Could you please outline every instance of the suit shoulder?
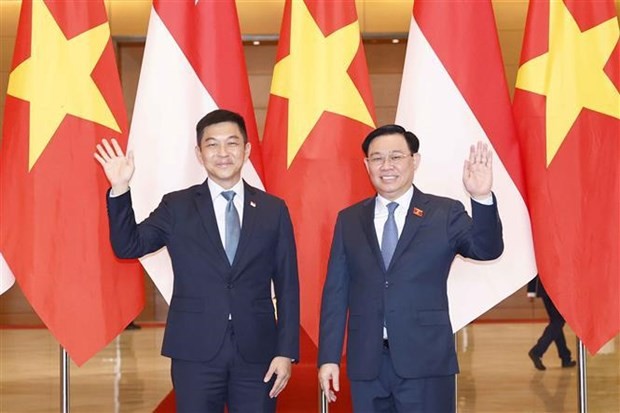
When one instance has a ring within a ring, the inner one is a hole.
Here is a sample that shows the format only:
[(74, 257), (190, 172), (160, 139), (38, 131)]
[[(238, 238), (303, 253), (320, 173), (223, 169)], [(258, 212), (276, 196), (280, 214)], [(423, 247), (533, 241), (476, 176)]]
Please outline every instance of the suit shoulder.
[(431, 194), (423, 194), (429, 203), (434, 203), (442, 206), (451, 207), (455, 205), (456, 204), (462, 204), (462, 202), (458, 200), (451, 198), (448, 197)]
[(338, 215), (344, 217), (352, 216), (353, 215), (357, 215), (366, 207), (372, 206), (373, 208), (377, 196), (373, 196), (368, 198), (364, 199), (345, 208), (340, 211)]
[(198, 192), (202, 191), (202, 184), (197, 184), (192, 186), (182, 189), (174, 191), (168, 193), (163, 196), (163, 200), (168, 202), (172, 202), (183, 201), (194, 196)]

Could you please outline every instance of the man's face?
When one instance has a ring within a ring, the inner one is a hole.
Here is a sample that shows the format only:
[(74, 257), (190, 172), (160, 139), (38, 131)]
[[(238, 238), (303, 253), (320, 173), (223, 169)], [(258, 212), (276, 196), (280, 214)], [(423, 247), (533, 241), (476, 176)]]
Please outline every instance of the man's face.
[(196, 147), (196, 154), (199, 161), (205, 168), (209, 178), (219, 185), (226, 189), (230, 188), (240, 180), (242, 167), (249, 156), (251, 148), (250, 143), (244, 144), (244, 140), (238, 125), (232, 122), (222, 122), (205, 127), (203, 131), (199, 146)]
[(403, 135), (397, 134), (381, 135), (370, 142), (368, 152), (368, 156), (365, 160), (366, 167), (371, 181), (373, 185), (379, 194), (389, 200), (395, 200), (406, 192), (411, 186), (413, 181), (414, 173), (418, 166), (420, 161), (420, 154), (412, 154)]

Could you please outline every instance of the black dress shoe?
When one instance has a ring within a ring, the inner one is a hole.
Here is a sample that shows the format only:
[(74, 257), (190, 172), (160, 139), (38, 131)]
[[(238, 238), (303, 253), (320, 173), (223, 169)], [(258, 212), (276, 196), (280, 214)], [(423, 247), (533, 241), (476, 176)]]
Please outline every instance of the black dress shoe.
[(562, 368), (571, 368), (576, 366), (576, 361), (572, 360), (567, 360), (569, 361), (562, 361)]
[(546, 370), (546, 368), (543, 364), (541, 358), (537, 356), (533, 353), (533, 349), (528, 352), (528, 355), (532, 361), (536, 369), (541, 370)]

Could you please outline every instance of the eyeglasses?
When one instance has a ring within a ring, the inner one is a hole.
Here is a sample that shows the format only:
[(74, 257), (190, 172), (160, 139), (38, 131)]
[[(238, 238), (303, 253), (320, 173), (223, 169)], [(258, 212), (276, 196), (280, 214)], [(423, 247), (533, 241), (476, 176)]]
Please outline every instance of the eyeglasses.
[(370, 157), (366, 158), (369, 163), (374, 167), (378, 167), (384, 164), (388, 159), (391, 165), (397, 165), (401, 163), (406, 159), (413, 156), (413, 154), (407, 154), (400, 152), (391, 152), (387, 156), (376, 154)]

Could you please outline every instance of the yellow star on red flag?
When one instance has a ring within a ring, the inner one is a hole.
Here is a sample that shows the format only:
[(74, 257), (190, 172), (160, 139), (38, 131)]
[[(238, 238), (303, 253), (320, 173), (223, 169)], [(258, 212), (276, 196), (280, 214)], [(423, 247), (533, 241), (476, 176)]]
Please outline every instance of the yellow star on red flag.
[(82, 33), (68, 40), (42, 0), (34, 0), (32, 6), (32, 25), (31, 56), (16, 67), (10, 74), (7, 94), (20, 99), (30, 102), (29, 131), (29, 171), (33, 167), (66, 116), (70, 115), (100, 124), (118, 132), (120, 128), (102, 94), (91, 75), (110, 39), (110, 32), (107, 22)]
[(359, 91), (347, 71), (358, 51), (360, 44), (359, 24), (357, 20), (339, 29), (327, 36), (324, 35), (303, 1), (296, 1), (292, 3), (291, 18), (290, 54), (278, 62), (275, 67), (271, 89), (271, 94), (289, 99), (288, 110), (289, 115), (288, 126), (287, 165), (290, 166), (299, 150), (322, 114), (326, 111), (351, 118), (374, 128), (374, 121)]
[(589, 109), (616, 118), (620, 118), (620, 94), (611, 80), (603, 70), (618, 41), (619, 33), (617, 19), (614, 17), (588, 30), (582, 32), (563, 1), (552, 1), (549, 5), (549, 52), (523, 63), (519, 70), (516, 84), (517, 88), (546, 96), (546, 162), (548, 167), (583, 108)]

